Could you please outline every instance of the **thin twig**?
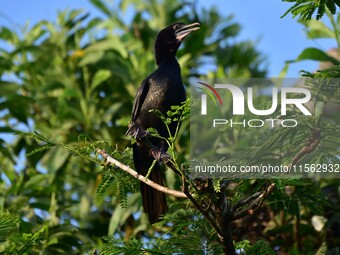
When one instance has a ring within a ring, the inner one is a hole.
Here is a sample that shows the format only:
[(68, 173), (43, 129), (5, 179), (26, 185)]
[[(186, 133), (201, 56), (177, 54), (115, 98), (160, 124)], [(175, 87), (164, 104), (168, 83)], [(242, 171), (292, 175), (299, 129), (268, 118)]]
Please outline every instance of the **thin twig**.
[(241, 207), (247, 204), (253, 200), (254, 200), (260, 196), (263, 192), (259, 191), (260, 192), (257, 192), (248, 197), (237, 202), (233, 207), (233, 211), (235, 211)]
[(208, 211), (204, 208), (193, 198), (188, 189), (186, 185), (184, 183), (183, 186), (184, 184), (183, 190), (184, 188), (184, 193), (186, 194), (188, 198), (193, 204), (204, 216), (215, 230), (219, 236), (219, 237), (223, 237), (223, 233), (222, 231), (215, 220), (215, 219), (212, 218)]
[(319, 143), (321, 138), (320, 129), (314, 129), (312, 135), (312, 136), (307, 143), (306, 143), (292, 160), (290, 164), (289, 165), (289, 169), (293, 166), (304, 156), (314, 151), (317, 147)]
[(275, 187), (275, 183), (271, 183), (267, 188), (266, 190), (262, 192), (262, 194), (255, 199), (249, 206), (239, 211), (236, 211), (232, 217), (232, 221), (239, 219), (247, 215), (248, 214), (253, 214), (256, 210), (260, 208), (265, 198), (273, 191)]
[(142, 175), (141, 175), (128, 166), (124, 164), (113, 158), (109, 155), (103, 150), (99, 149), (97, 149), (97, 153), (101, 155), (105, 159), (106, 163), (119, 167), (119, 168), (133, 176), (133, 177), (155, 189), (161, 192), (181, 198), (187, 198), (187, 197), (183, 192), (175, 190), (173, 190), (158, 184), (158, 183), (154, 182), (151, 180), (146, 178)]

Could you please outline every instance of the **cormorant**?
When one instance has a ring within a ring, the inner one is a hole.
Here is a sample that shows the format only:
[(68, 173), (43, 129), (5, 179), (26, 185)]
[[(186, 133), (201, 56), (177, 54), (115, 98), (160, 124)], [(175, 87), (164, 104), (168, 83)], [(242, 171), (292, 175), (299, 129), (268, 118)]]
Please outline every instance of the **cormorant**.
[[(181, 76), (181, 70), (176, 58), (176, 53), (183, 39), (190, 33), (195, 30), (199, 29), (199, 23), (195, 23), (187, 25), (181, 23), (177, 23), (169, 26), (160, 31), (157, 35), (154, 48), (155, 52), (155, 58), (158, 69), (144, 79), (139, 88), (136, 95), (132, 112), (132, 117), (127, 134), (135, 137), (137, 141), (133, 146), (133, 157), (135, 167), (138, 173), (145, 177), (155, 158), (150, 150), (150, 147), (137, 142), (138, 140), (147, 139), (162, 152), (167, 152), (168, 146), (164, 140), (153, 137), (148, 137), (147, 128), (154, 128), (163, 137), (170, 137), (163, 121), (153, 112), (149, 110), (158, 110), (164, 114), (174, 105), (179, 105), (186, 100), (186, 95)], [(140, 183), (140, 187), (144, 211), (148, 214), (149, 220), (151, 224), (155, 223), (161, 215), (167, 211), (167, 206), (165, 194), (154, 189), (144, 183)], [(163, 185), (163, 175), (158, 161), (154, 166), (148, 178), (158, 184)], [(173, 136), (177, 123), (172, 122), (169, 129)]]

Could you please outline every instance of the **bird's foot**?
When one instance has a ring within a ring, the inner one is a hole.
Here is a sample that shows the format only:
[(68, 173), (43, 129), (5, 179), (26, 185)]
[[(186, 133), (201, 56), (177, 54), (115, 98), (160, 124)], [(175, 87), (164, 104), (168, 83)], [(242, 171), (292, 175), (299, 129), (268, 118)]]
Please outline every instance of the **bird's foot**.
[(151, 152), (150, 152), (153, 157), (159, 162), (164, 161), (162, 162), (166, 162), (170, 160), (171, 160), (171, 159), (170, 155), (165, 152), (165, 151), (160, 148), (156, 146), (154, 146), (151, 148)]
[(126, 133), (126, 135), (129, 135), (133, 137), (137, 140), (141, 140), (149, 136), (149, 132), (138, 125), (138, 124), (131, 122), (128, 127), (128, 129)]

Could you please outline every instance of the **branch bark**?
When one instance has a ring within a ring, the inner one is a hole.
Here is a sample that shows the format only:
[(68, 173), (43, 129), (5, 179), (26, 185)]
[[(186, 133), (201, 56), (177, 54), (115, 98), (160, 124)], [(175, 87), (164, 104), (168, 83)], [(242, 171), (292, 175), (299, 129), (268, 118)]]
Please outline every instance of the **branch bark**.
[(225, 255), (235, 255), (237, 254), (235, 248), (232, 235), (232, 218), (234, 214), (232, 210), (231, 204), (229, 200), (226, 198), (225, 194), (226, 194), (224, 185), (223, 187), (222, 185), (221, 190), (217, 195), (218, 198), (216, 202), (216, 206), (218, 207), (217, 214), (217, 220), (219, 221), (219, 225), (221, 225), (222, 231), (222, 236), (221, 241), (223, 244), (224, 251)]
[(187, 197), (183, 192), (175, 190), (170, 189), (148, 179), (138, 173), (128, 166), (124, 164), (113, 158), (109, 155), (103, 150), (99, 149), (97, 149), (97, 153), (101, 155), (104, 159), (106, 163), (113, 165), (118, 167), (140, 181), (141, 181), (146, 184), (159, 191), (180, 198), (187, 198)]

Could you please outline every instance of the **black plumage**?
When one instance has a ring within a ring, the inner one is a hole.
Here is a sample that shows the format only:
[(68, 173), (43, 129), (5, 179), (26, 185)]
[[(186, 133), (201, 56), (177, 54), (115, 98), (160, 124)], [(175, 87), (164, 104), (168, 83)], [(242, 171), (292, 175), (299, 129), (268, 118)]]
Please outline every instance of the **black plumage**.
[[(155, 128), (161, 136), (168, 137), (169, 135), (165, 125), (155, 113), (149, 111), (157, 109), (164, 114), (174, 105), (179, 105), (186, 100), (185, 90), (182, 81), (181, 74), (181, 70), (176, 58), (176, 53), (183, 39), (192, 31), (199, 29), (199, 24), (195, 23), (188, 25), (181, 23), (176, 23), (165, 28), (158, 33), (155, 43), (155, 58), (158, 68), (144, 80), (138, 90), (136, 95), (132, 112), (132, 117), (127, 134), (135, 137), (137, 141), (133, 146), (133, 155), (135, 168), (140, 175), (146, 175), (154, 160), (149, 147), (137, 142), (143, 139), (147, 139), (162, 152), (166, 152), (168, 147), (165, 141), (161, 139), (153, 137), (147, 137), (147, 128)], [(167, 206), (165, 194), (154, 189), (144, 183), (140, 183), (140, 187), (143, 201), (143, 206), (144, 210), (148, 215), (150, 223), (156, 222), (160, 215), (164, 214), (167, 210)], [(163, 174), (159, 163), (156, 163), (153, 168), (148, 178), (158, 184), (163, 185)], [(170, 126), (170, 132), (174, 134), (177, 123), (172, 122)]]

